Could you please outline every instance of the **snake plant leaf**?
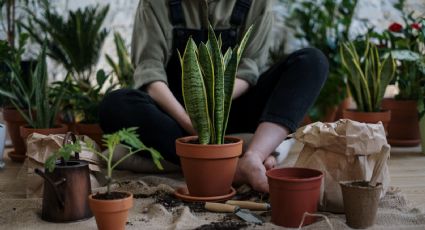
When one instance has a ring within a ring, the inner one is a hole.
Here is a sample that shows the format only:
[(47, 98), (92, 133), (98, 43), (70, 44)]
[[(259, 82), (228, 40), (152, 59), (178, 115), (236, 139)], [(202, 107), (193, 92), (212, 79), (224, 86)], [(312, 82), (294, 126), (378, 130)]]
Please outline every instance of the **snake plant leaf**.
[(196, 51), (197, 48), (195, 43), (191, 37), (187, 44), (183, 55), (181, 64), (182, 70), (182, 87), (184, 103), (187, 111), (194, 127), (198, 131), (199, 141), (200, 144), (208, 144), (210, 140), (210, 122), (208, 108), (207, 95), (205, 87), (201, 69)]
[(245, 33), (242, 39), (238, 48), (237, 47), (238, 59), (238, 63), (241, 58), (244, 51), (247, 43), (250, 37), (253, 30), (253, 26), (250, 26)]
[[(381, 78), (381, 85), (386, 86), (392, 81), (395, 75), (396, 69), (396, 63), (391, 54), (387, 58), (385, 58), (380, 69), (379, 70)], [(383, 98), (385, 93), (386, 87), (382, 87), (379, 92), (379, 96), (380, 96), (377, 101), (377, 105), (380, 106), (382, 99)]]
[(214, 113), (214, 117), (213, 124), (215, 132), (215, 137), (217, 144), (221, 144), (223, 130), (224, 108), (224, 66), (220, 45), (215, 34), (213, 29), (211, 25), (209, 25), (208, 35), (208, 39), (210, 43), (212, 58), (214, 65), (214, 83), (215, 85), (214, 90), (215, 98)]
[(236, 76), (238, 60), (238, 54), (237, 52), (233, 52), (231, 57), (226, 67), (224, 75), (224, 90), (225, 94), (224, 103), (224, 109), (223, 132), (222, 137), (224, 142), (225, 130), (226, 130), (231, 107), (232, 97), (233, 90)]
[(363, 103), (362, 105), (363, 100), (361, 88), (360, 84), (360, 77), (356, 67), (355, 60), (359, 60), (355, 58), (356, 55), (352, 52), (350, 52), (351, 44), (347, 43), (345, 43), (341, 45), (340, 52), (341, 60), (342, 64), (346, 70), (347, 70), (349, 75), (348, 79), (348, 83), (350, 90), (350, 91), (356, 102), (360, 102), (357, 105), (359, 109), (363, 109)]
[(233, 52), (231, 48), (228, 48), (224, 56), (223, 55), (224, 60), (224, 64), (225, 68), (227, 66), (229, 62)]

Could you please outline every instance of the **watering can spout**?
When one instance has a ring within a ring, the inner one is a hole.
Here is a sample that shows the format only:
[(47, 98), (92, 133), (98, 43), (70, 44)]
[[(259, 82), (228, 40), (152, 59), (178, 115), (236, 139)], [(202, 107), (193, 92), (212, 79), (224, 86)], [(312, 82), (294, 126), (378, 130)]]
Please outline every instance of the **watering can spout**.
[(50, 179), (43, 171), (37, 168), (33, 171), (37, 174), (46, 180), (51, 187), (52, 187), (55, 194), (60, 207), (62, 210), (64, 207), (64, 202), (57, 188), (57, 186), (58, 186), (63, 183), (67, 181), (66, 180), (65, 178), (61, 178), (59, 181), (55, 182)]

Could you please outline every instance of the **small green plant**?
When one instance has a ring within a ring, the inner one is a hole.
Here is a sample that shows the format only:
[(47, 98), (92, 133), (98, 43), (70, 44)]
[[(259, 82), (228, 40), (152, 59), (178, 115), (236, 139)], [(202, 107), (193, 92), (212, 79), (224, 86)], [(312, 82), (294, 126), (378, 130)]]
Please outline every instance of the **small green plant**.
[(391, 55), (387, 55), (382, 61), (378, 51), (378, 48), (367, 39), (365, 43), (360, 56), (356, 48), (356, 45), (352, 42), (343, 43), (340, 48), (340, 54), (342, 63), (348, 75), (348, 83), (350, 91), (357, 105), (358, 111), (365, 112), (379, 112), (381, 109), (381, 104), (386, 88), (395, 75), (396, 65), (395, 61)]
[(223, 56), (221, 49), (221, 37), (218, 40), (210, 24), (209, 26), (208, 35), (208, 41), (197, 46), (191, 37), (188, 41), (183, 55), (180, 59), (182, 70), (182, 87), (184, 102), (187, 111), (194, 127), (198, 134), (200, 144), (223, 144), (230, 110), (233, 88), (235, 80), (237, 68), (244, 49), (253, 27), (249, 28), (241, 41), (240, 46), (233, 49), (229, 48)]
[(127, 49), (125, 45), (124, 40), (118, 32), (114, 33), (114, 40), (116, 48), (118, 59), (118, 63), (115, 63), (112, 58), (108, 55), (106, 55), (106, 59), (108, 63), (111, 67), (114, 74), (116, 76), (119, 83), (121, 87), (127, 88), (131, 88), (134, 84), (133, 73), (134, 75), (134, 68), (131, 62)]
[(56, 163), (57, 159), (62, 158), (64, 162), (64, 165), (67, 165), (67, 162), (73, 154), (77, 152), (81, 152), (81, 146), (79, 142), (77, 140), (77, 142), (70, 144), (66, 144), (52, 155), (47, 159), (45, 163), (45, 167), (49, 172), (53, 172), (55, 167), (56, 167)]

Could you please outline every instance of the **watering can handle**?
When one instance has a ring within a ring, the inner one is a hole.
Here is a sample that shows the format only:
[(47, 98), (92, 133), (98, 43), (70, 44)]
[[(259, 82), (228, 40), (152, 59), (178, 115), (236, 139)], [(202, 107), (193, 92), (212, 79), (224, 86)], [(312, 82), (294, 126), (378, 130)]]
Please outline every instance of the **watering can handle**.
[[(70, 141), (71, 139), (71, 143), (76, 143), (77, 139), (76, 135), (75, 134), (71, 132), (67, 132), (64, 138), (63, 143), (63, 147), (66, 143), (67, 145)], [(77, 152), (75, 152), (75, 159), (79, 160), (79, 153)], [(63, 158), (61, 158), (61, 161), (63, 161)]]
[(369, 185), (375, 187), (377, 183), (377, 181), (381, 171), (390, 155), (390, 146), (387, 144), (386, 144), (382, 146), (379, 157), (378, 161), (375, 164), (370, 182), (369, 181)]
[(64, 207), (64, 202), (59, 193), (57, 186), (65, 182), (67, 180), (64, 178), (60, 178), (62, 179), (56, 182), (53, 182), (50, 178), (45, 175), (46, 174), (39, 169), (37, 168), (33, 171), (37, 174), (44, 178), (52, 187), (56, 195), (56, 197), (61, 208), (63, 209)]

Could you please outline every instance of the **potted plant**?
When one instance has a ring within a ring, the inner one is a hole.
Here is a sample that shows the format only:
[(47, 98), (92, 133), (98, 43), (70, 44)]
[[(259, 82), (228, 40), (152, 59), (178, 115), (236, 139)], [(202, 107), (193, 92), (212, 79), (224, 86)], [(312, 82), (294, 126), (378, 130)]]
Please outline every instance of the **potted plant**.
[(356, 46), (353, 42), (343, 43), (340, 49), (340, 54), (343, 67), (345, 68), (348, 74), (348, 85), (351, 93), (357, 105), (357, 110), (344, 110), (343, 117), (345, 118), (367, 123), (376, 123), (381, 121), (386, 129), (386, 127), (391, 118), (391, 112), (388, 110), (381, 110), (381, 104), (386, 88), (393, 78), (395, 73), (396, 66), (395, 61), (391, 54), (382, 60), (379, 54), (377, 46), (373, 44), (368, 39), (365, 41), (357, 44), (365, 47), (361, 51), (360, 56)]
[[(176, 151), (181, 160), (181, 164), (190, 196), (199, 197), (216, 197), (231, 194), (231, 187), (239, 156), (242, 151), (242, 140), (237, 138), (225, 137), (226, 128), (231, 104), (231, 99), (236, 72), (241, 56), (252, 28), (248, 29), (238, 48), (230, 49), (223, 55), (220, 46), (221, 42), (217, 38), (210, 24), (209, 26), (208, 35), (208, 42), (196, 45), (193, 39), (189, 39), (183, 55), (180, 59), (182, 70), (182, 89), (185, 107), (187, 111), (198, 136), (184, 137), (176, 140)], [(178, 195), (186, 195), (181, 189)]]
[[(114, 230), (125, 229), (128, 214), (128, 210), (133, 206), (133, 194), (126, 192), (111, 191), (111, 186), (113, 182), (112, 175), (114, 169), (122, 162), (130, 156), (141, 151), (146, 151), (150, 153), (154, 162), (158, 168), (162, 170), (162, 166), (160, 162), (162, 156), (155, 149), (146, 147), (139, 139), (136, 133), (136, 128), (129, 128), (127, 129), (123, 129), (115, 133), (104, 135), (104, 141), (107, 151), (105, 155), (98, 151), (88, 142), (88, 148), (106, 162), (106, 170), (107, 188), (105, 193), (100, 193), (89, 195), (89, 205), (92, 211), (95, 216), (97, 225), (100, 230), (109, 229)], [(113, 163), (113, 155), (118, 144), (121, 144), (130, 151), (117, 162)]]
[(383, 100), (382, 108), (391, 110), (392, 118), (388, 128), (388, 140), (391, 145), (402, 146), (417, 146), (420, 142), (418, 109), (418, 104), (421, 94), (421, 87), (420, 82), (425, 76), (421, 71), (417, 63), (425, 53), (421, 38), (425, 32), (425, 24), (421, 23), (419, 19), (414, 17), (412, 13), (403, 13), (403, 4), (399, 4), (398, 8), (403, 15), (404, 25), (394, 22), (381, 34), (373, 33), (374, 37), (378, 39), (381, 47), (392, 54), (398, 62), (395, 80), (396, 85), (398, 86), (399, 92), (394, 98), (387, 98)]

